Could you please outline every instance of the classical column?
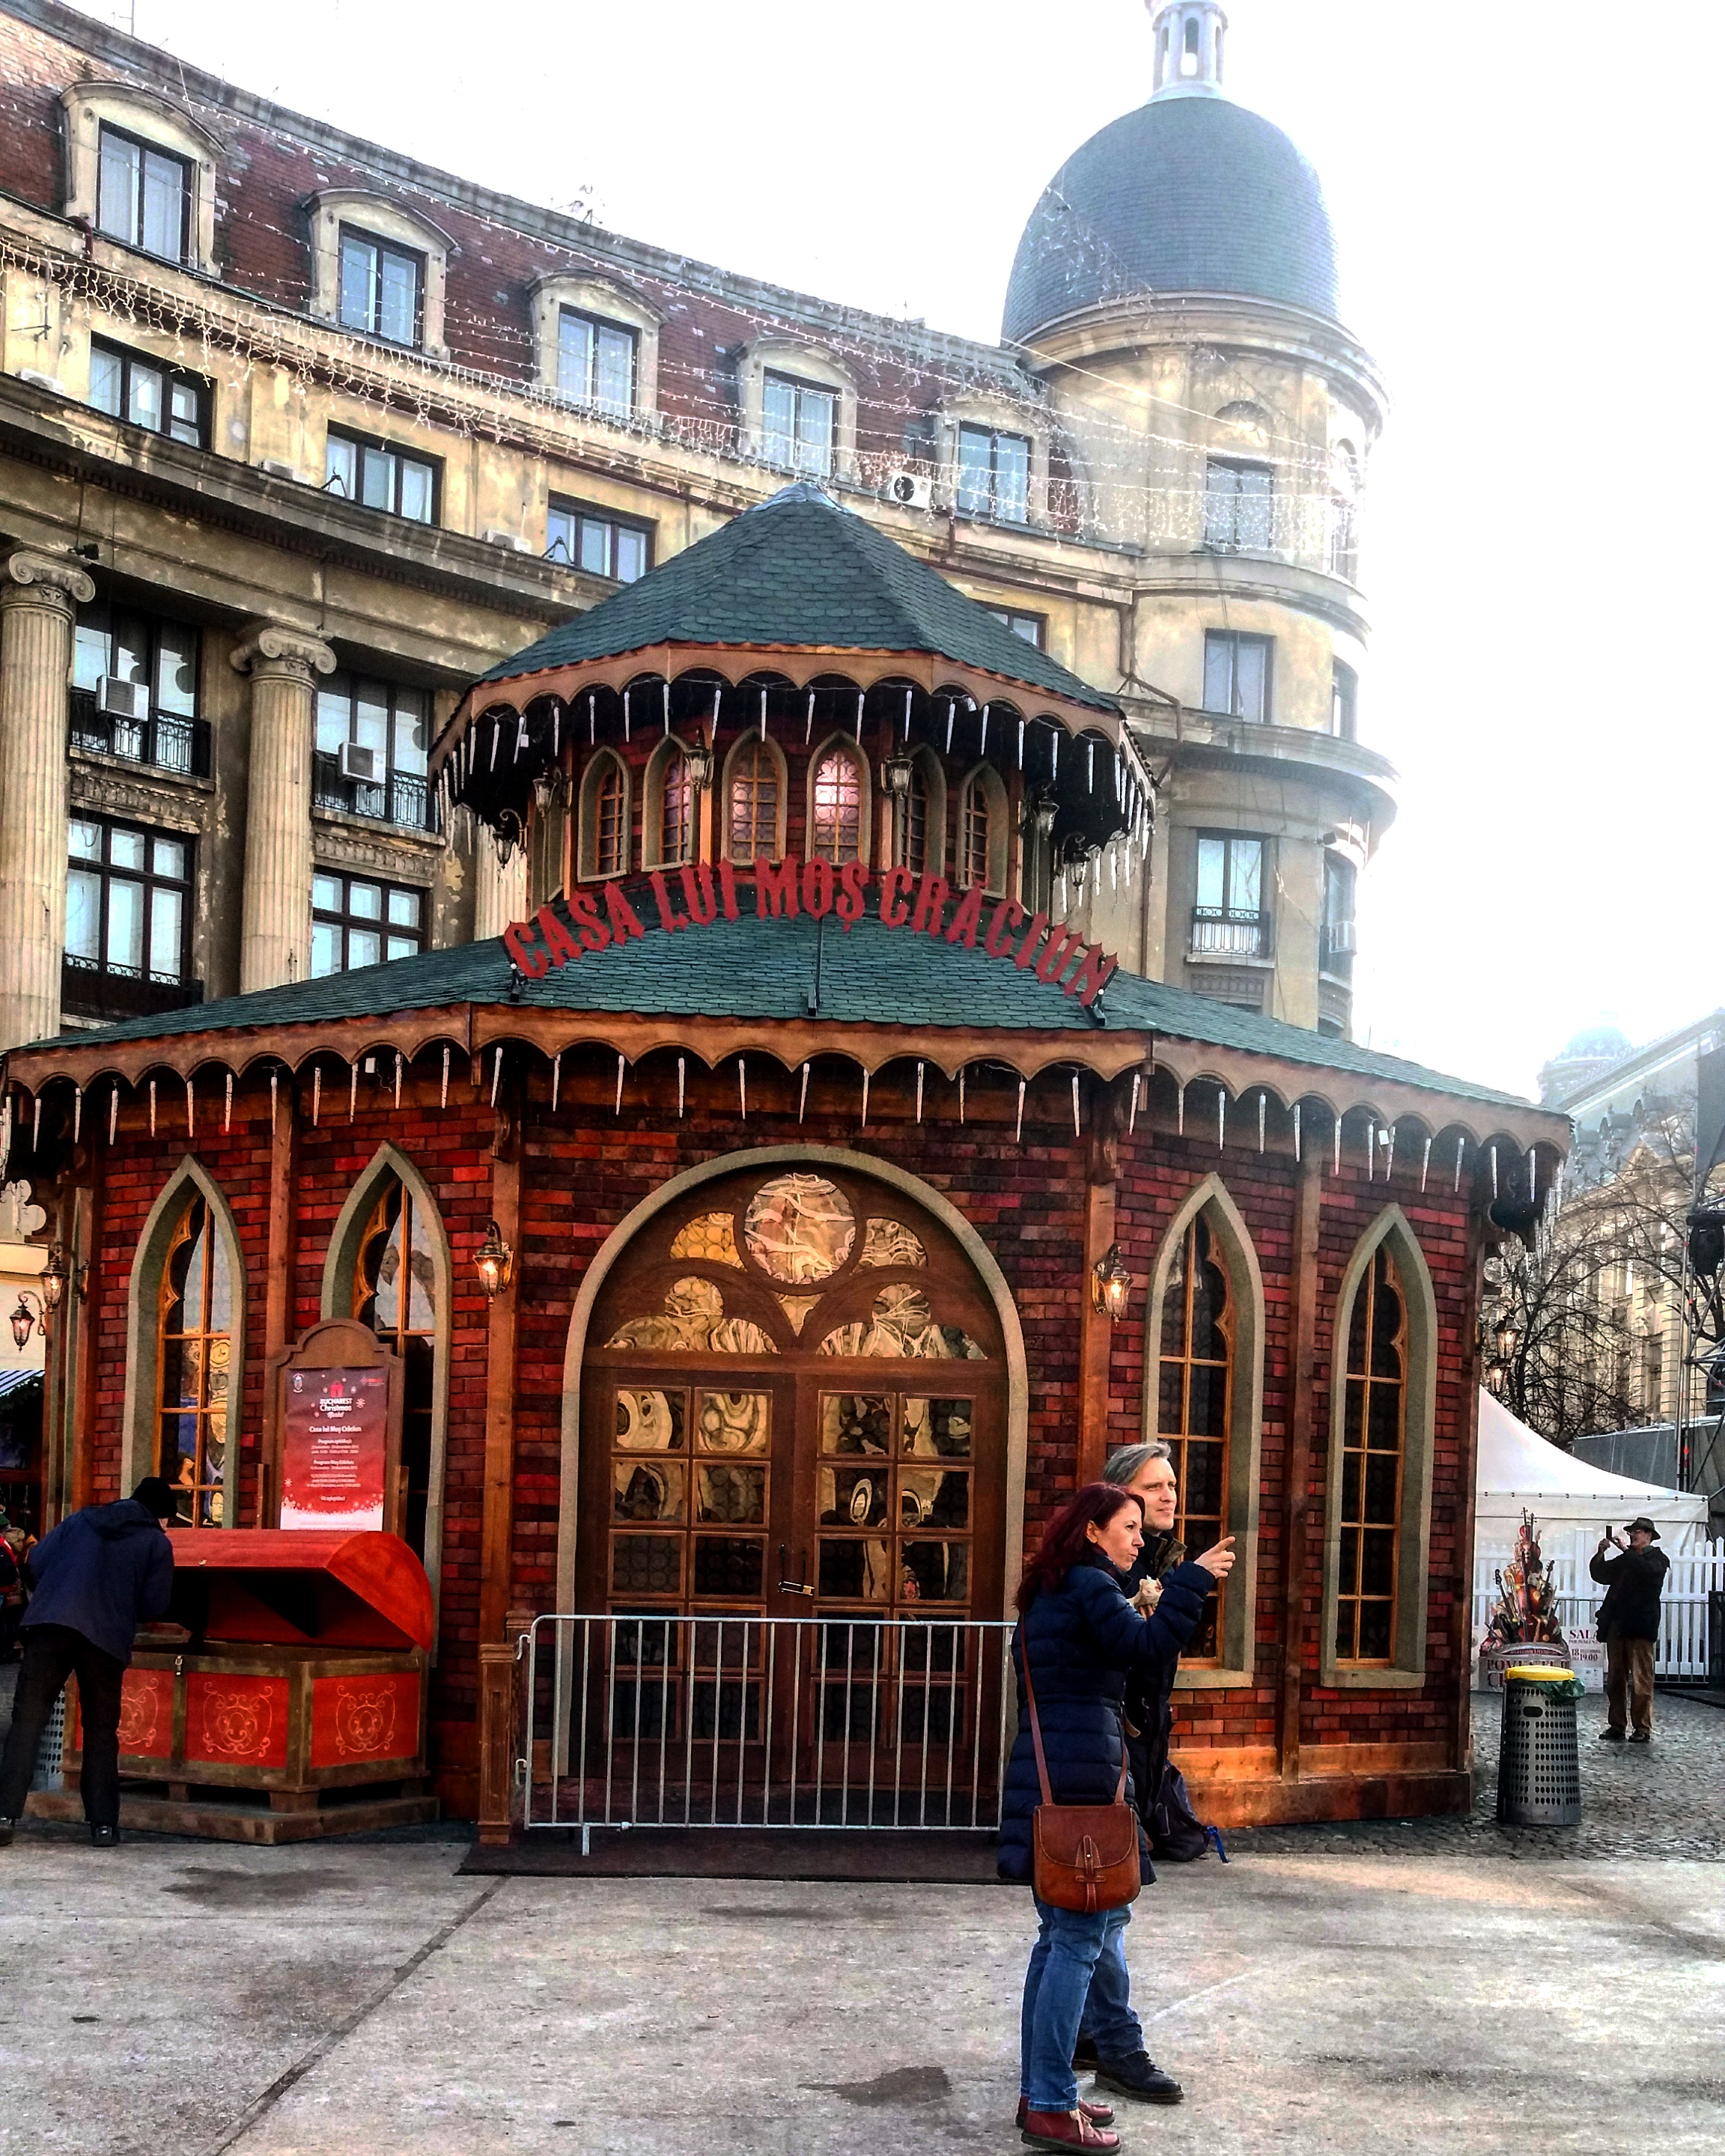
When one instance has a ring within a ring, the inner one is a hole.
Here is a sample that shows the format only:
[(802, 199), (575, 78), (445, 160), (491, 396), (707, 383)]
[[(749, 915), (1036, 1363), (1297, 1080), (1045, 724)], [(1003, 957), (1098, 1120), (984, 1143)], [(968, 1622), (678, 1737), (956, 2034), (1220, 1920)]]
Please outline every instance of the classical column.
[(526, 917), (527, 901), (527, 864), (526, 852), (517, 845), (506, 864), (500, 864), (494, 835), (488, 829), (476, 824), (474, 829), (475, 919), (474, 941), (500, 937), (508, 926)]
[(234, 666), (251, 678), (251, 724), (240, 963), (241, 993), (308, 978), (310, 962), (312, 852), (311, 813), (311, 762), (315, 738), (315, 675), (332, 672), (336, 659), (327, 645), (308, 631), (270, 623), (256, 623), (231, 655)]
[(68, 854), (67, 812), (68, 705), (75, 607), (94, 598), (93, 581), (78, 564), (20, 547), (7, 555), (0, 578), (0, 1050), (59, 1031)]

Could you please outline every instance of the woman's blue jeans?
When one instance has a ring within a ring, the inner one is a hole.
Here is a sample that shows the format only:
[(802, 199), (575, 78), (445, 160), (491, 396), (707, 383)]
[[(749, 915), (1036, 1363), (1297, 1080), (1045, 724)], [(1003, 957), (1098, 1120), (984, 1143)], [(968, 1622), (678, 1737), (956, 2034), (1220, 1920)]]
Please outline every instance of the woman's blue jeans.
[(1058, 1908), (1038, 1900), (1034, 1902), (1041, 1928), (1027, 1969), (1022, 2013), (1021, 2091), (1032, 2111), (1071, 2112), (1079, 2093), (1070, 2058), (1083, 2020), (1104, 2060), (1129, 2057), (1143, 2047), (1142, 2029), (1130, 2005), (1130, 1980), (1124, 1953), (1124, 1932), (1132, 1915), (1128, 1905), (1091, 1916)]

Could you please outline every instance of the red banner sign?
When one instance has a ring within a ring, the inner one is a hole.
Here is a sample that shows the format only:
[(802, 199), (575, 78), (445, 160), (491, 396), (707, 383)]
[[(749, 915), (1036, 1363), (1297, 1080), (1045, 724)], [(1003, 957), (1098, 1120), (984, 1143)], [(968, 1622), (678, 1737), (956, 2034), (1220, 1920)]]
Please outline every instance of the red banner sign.
[(289, 1368), (284, 1421), (281, 1527), (380, 1529), (383, 1527), (388, 1423), (388, 1373), (384, 1368)]
[[(883, 925), (1005, 960), (1091, 1007), (1117, 968), (1117, 959), (1040, 912), (1029, 916), (1016, 900), (992, 898), (976, 887), (956, 895), (943, 877), (894, 866), (879, 873), (877, 911)], [(704, 927), (718, 919), (737, 920), (752, 890), (757, 916), (762, 919), (825, 918), (829, 913), (846, 930), (863, 916), (876, 873), (860, 860), (839, 865), (793, 856), (739, 871), (729, 861), (655, 872), (648, 878), (660, 927), (666, 934)], [(646, 936), (646, 928), (619, 882), (611, 881), (597, 894), (578, 889), (566, 896), (567, 919), (544, 906), (532, 921), (511, 924), (503, 939), (513, 963), (530, 979), (543, 978), (550, 968)]]

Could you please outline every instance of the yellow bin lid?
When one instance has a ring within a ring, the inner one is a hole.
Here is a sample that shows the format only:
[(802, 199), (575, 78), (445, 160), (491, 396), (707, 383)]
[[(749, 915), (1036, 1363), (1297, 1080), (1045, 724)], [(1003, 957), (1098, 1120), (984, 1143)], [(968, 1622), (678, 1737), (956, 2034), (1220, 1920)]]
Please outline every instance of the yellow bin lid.
[(1572, 1681), (1575, 1672), (1565, 1666), (1553, 1665), (1527, 1666), (1520, 1665), (1507, 1668), (1503, 1673), (1504, 1679), (1539, 1682), (1560, 1682)]

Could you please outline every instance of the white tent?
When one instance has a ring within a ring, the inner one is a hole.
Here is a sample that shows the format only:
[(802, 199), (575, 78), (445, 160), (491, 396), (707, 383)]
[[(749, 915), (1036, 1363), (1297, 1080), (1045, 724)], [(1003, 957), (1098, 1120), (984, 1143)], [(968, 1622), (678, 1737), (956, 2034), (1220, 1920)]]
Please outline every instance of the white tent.
[(1645, 1513), (1659, 1527), (1661, 1548), (1673, 1557), (1700, 1548), (1706, 1537), (1707, 1502), (1704, 1493), (1684, 1493), (1613, 1474), (1568, 1455), (1522, 1424), (1488, 1393), (1480, 1393), (1476, 1514), (1476, 1548), (1482, 1554), (1512, 1546), (1524, 1510), (1535, 1515), (1549, 1557), (1559, 1542), (1589, 1550), (1609, 1525), (1621, 1532), (1629, 1518)]

